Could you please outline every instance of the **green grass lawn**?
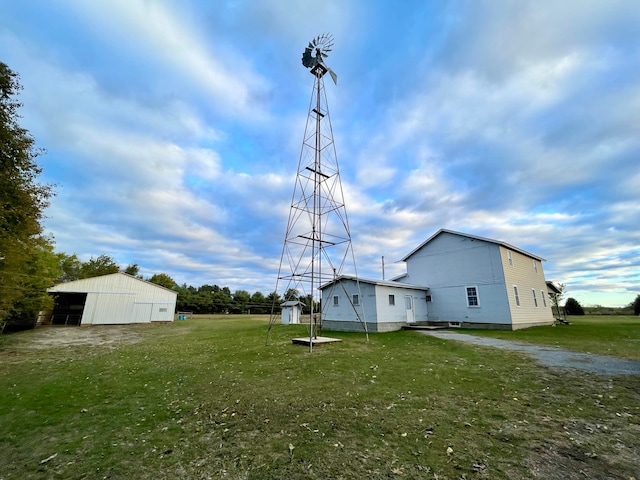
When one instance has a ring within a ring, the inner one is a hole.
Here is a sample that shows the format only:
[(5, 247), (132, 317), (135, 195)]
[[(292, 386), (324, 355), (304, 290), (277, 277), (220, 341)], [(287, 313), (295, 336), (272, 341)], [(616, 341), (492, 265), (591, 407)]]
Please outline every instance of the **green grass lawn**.
[[(0, 476), (2, 480), (32, 478), (186, 479), (215, 478), (249, 479), (342, 478), (503, 479), (639, 478), (640, 464), (640, 377), (607, 377), (542, 368), (520, 354), (437, 339), (409, 331), (370, 335), (369, 343), (362, 334), (331, 333), (344, 341), (309, 349), (291, 344), (290, 338), (307, 334), (303, 326), (275, 326), (269, 345), (265, 345), (267, 323), (263, 318), (226, 316), (183, 321), (165, 325), (126, 326), (140, 341), (128, 344), (33, 347), (43, 329), (0, 337)], [(81, 327), (80, 331), (105, 335), (115, 327)]]
[(472, 333), (476, 335), (521, 341), (537, 344), (562, 347), (573, 351), (586, 352), (615, 356), (623, 358), (640, 360), (640, 317), (636, 316), (571, 316), (566, 318), (572, 325), (559, 324), (555, 327), (536, 327), (515, 331), (497, 331), (481, 330), (465, 331), (461, 333)]

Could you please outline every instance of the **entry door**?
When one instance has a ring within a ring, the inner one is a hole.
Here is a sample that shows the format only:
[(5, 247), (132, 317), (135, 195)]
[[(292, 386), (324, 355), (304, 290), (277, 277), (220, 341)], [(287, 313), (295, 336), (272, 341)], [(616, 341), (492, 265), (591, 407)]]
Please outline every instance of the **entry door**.
[(415, 318), (413, 304), (413, 296), (409, 295), (405, 295), (405, 299), (406, 319), (407, 323), (413, 323), (415, 322)]

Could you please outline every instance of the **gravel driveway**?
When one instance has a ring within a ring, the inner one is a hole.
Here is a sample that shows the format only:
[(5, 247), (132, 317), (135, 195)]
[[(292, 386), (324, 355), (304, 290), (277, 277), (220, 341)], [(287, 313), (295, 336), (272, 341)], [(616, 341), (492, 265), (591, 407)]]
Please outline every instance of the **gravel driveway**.
[(540, 346), (511, 341), (471, 335), (447, 331), (432, 331), (421, 330), (420, 333), (447, 340), (454, 340), (483, 346), (487, 346), (525, 353), (533, 357), (546, 366), (555, 367), (572, 368), (588, 372), (604, 375), (640, 375), (640, 361), (621, 359), (609, 356), (586, 353), (580, 353), (547, 346)]

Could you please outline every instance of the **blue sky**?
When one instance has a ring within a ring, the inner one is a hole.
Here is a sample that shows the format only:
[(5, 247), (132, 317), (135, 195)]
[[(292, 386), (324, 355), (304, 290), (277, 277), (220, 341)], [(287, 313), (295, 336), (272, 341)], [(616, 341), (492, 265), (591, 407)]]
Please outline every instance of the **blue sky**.
[(546, 278), (567, 284), (567, 293), (584, 304), (625, 305), (640, 292), (640, 8), (632, 1), (357, 1), (298, 2), (279, 0), (244, 1), (80, 0), (0, 2), (0, 59), (21, 75), (24, 125), (48, 153), (41, 158), (44, 180), (58, 185), (45, 226), (55, 237), (57, 250), (87, 258), (107, 253), (120, 264), (138, 263), (144, 276), (166, 272), (180, 284), (211, 284), (266, 293), (274, 289), (313, 80), (299, 59), (309, 40), (325, 31), (334, 34), (335, 44), (327, 63), (338, 75), (338, 86), (327, 81), (327, 93), (358, 270), (364, 278), (381, 278), (381, 256), (385, 257), (387, 278), (404, 271), (397, 261), (441, 227), (504, 241), (543, 257)]

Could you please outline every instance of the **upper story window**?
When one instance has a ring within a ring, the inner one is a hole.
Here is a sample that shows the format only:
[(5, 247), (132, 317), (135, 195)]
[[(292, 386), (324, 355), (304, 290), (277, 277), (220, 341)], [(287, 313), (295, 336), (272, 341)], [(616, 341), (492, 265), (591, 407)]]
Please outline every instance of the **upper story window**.
[(389, 301), (389, 305), (394, 306), (395, 306), (395, 295), (391, 294), (390, 293), (388, 297)]
[(534, 305), (536, 307), (538, 307), (538, 302), (535, 289), (532, 289), (532, 293)]
[(533, 267), (536, 274), (538, 273), (538, 263), (534, 258), (533, 263)]
[(507, 250), (507, 254), (508, 262), (509, 266), (513, 267), (513, 261), (512, 252), (509, 250)]
[(338, 306), (339, 304), (339, 297), (338, 295), (334, 295), (333, 298), (333, 304), (334, 306)]
[(517, 286), (513, 285), (513, 289), (516, 305), (517, 306), (519, 307), (520, 306), (520, 302), (518, 288)]
[(360, 305), (359, 298), (359, 294), (353, 294), (352, 298), (353, 302), (353, 305), (356, 306)]
[(478, 290), (476, 286), (469, 286), (464, 288), (466, 288), (466, 293), (467, 303), (468, 307), (479, 307), (479, 301)]

